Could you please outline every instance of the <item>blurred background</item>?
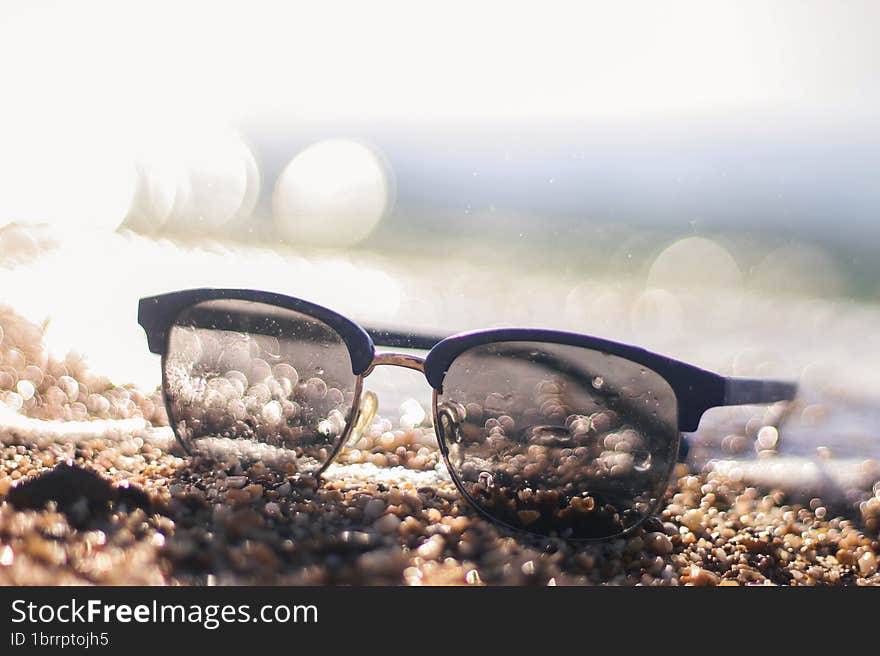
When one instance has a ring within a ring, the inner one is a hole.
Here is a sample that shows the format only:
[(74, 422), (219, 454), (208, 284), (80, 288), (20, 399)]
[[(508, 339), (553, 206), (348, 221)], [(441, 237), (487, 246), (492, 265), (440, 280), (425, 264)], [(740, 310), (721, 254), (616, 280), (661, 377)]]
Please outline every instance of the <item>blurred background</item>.
[[(802, 381), (802, 399), (788, 419), (781, 444), (751, 446), (767, 419), (756, 408), (711, 411), (696, 440), (708, 457), (753, 457), (762, 450), (858, 462), (879, 455), (877, 354), (880, 350), (880, 184), (880, 56), (875, 35), (880, 6), (874, 1), (493, 3), (63, 2), (4, 0), (0, 11), (0, 301), (42, 326), (51, 350), (81, 352), (104, 374), (153, 389), (160, 369), (134, 319), (139, 296), (199, 285), (265, 288), (317, 301), (366, 322), (421, 327), (437, 332), (498, 325), (554, 326), (631, 342), (729, 374), (786, 376)], [(417, 380), (406, 378), (421, 401), (430, 399)]]

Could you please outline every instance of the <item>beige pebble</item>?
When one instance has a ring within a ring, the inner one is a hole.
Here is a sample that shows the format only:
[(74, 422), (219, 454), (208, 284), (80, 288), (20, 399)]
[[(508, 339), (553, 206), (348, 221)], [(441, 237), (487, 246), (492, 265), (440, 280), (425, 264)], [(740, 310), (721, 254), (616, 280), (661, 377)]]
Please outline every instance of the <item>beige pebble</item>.
[(807, 573), (809, 576), (817, 581), (822, 581), (824, 578), (824, 569), (817, 565), (815, 565), (810, 567), (807, 571)]
[(34, 533), (28, 536), (26, 543), (26, 549), (29, 555), (50, 565), (63, 565), (66, 561), (66, 555), (64, 549), (58, 541), (42, 539)]
[(877, 559), (874, 553), (867, 550), (858, 560), (858, 564), (861, 575), (866, 577), (874, 574), (877, 570)]
[(226, 492), (226, 501), (232, 504), (240, 504), (248, 502), (252, 499), (249, 492), (243, 489), (232, 488)]
[(840, 549), (836, 552), (835, 557), (840, 564), (850, 566), (855, 564), (857, 560), (856, 554), (848, 549)]
[(420, 557), (426, 560), (436, 560), (442, 554), (445, 544), (443, 538), (439, 535), (434, 535), (426, 541), (416, 550), (416, 554)]
[(18, 393), (24, 401), (30, 400), (35, 395), (35, 388), (33, 383), (29, 380), (24, 379), (18, 381), (16, 388)]
[(421, 511), (423, 507), (423, 503), (419, 496), (415, 494), (405, 494), (403, 499), (406, 504), (415, 512)]
[(660, 532), (655, 532), (653, 533), (648, 533), (645, 537), (645, 542), (647, 550), (658, 555), (665, 555), (671, 553), (673, 550), (673, 544), (669, 537), (665, 534)]
[(42, 382), (44, 377), (43, 372), (37, 365), (29, 365), (24, 368), (21, 377), (32, 382), (35, 387), (39, 387)]
[(244, 488), (248, 482), (248, 478), (245, 476), (229, 476), (225, 478), (225, 486), (229, 488), (233, 488), (237, 489)]
[(692, 532), (695, 534), (700, 534), (703, 529), (704, 512), (699, 509), (690, 509), (682, 515), (681, 524), (688, 528)]
[(691, 566), (686, 577), (688, 583), (694, 586), (714, 586), (719, 584), (719, 577), (714, 573), (697, 566)]

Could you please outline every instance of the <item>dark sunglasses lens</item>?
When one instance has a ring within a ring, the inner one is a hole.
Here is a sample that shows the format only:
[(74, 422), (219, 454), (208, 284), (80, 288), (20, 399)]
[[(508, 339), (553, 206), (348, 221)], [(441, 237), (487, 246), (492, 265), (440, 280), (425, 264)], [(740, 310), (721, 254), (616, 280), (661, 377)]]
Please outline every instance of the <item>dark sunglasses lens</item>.
[(226, 299), (201, 302), (180, 313), (170, 332), (164, 372), (165, 388), (172, 424), (179, 438), (191, 449), (220, 457), (233, 456), (308, 473), (316, 470), (324, 464), (344, 434), (351, 412), (359, 379), (353, 374), (349, 352), (341, 337), (327, 325), (307, 315), (279, 307), (254, 302)]
[(467, 497), (486, 514), (514, 528), (572, 539), (597, 539), (615, 536), (639, 524), (654, 510), (666, 487), (678, 451), (677, 402), (673, 390), (661, 376), (637, 363), (601, 352), (568, 345), (525, 342), (506, 342), (477, 346), (460, 355), (449, 368), (437, 399), (438, 427), (447, 445), (449, 462)]

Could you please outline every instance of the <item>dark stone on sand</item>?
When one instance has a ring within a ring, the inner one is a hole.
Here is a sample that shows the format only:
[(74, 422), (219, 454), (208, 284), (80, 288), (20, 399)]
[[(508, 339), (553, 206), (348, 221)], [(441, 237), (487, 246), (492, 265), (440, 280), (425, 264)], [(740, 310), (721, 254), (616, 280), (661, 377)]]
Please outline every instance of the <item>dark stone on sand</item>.
[[(78, 523), (88, 519), (88, 515), (105, 514), (111, 503), (123, 503), (131, 508), (138, 507), (149, 510), (152, 504), (149, 497), (140, 489), (125, 482), (117, 486), (91, 470), (63, 462), (50, 471), (16, 485), (10, 489), (7, 498), (12, 505), (19, 509), (43, 509), (50, 500), (55, 502), (59, 510), (67, 514)], [(83, 507), (87, 506), (88, 512), (84, 517)]]

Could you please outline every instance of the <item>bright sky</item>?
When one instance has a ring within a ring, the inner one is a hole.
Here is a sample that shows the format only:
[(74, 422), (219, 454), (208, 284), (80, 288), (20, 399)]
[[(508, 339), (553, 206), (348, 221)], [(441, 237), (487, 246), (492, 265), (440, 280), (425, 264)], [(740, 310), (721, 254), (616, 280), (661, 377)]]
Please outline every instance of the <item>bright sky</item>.
[[(226, 127), (279, 125), (279, 134), (311, 119), (337, 122), (342, 133), (347, 120), (380, 119), (389, 127), (426, 121), (425, 134), (445, 135), (434, 124), (490, 120), (536, 121), (545, 127), (576, 119), (627, 131), (669, 119), (681, 127), (692, 117), (721, 126), (730, 120), (771, 131), (781, 139), (789, 128), (814, 141), (851, 129), (858, 144), (866, 131), (877, 131), (880, 109), (880, 49), (874, 36), (880, 17), (880, 1), (829, 2), (824, 0), (637, 2), (516, 3), (508, 2), (265, 2), (92, 1), (0, 0), (0, 220), (62, 218), (72, 224), (116, 226), (126, 213), (141, 179), (150, 179), (153, 201), (184, 214), (219, 224), (237, 210), (254, 207), (242, 182), (256, 180), (257, 171), (226, 155), (243, 148), (234, 135), (215, 143)], [(167, 161), (197, 169), (200, 193), (183, 194), (178, 188), (180, 176)], [(224, 203), (219, 214), (193, 204), (205, 199)], [(135, 171), (135, 161), (153, 166), (146, 178)]]
[(224, 121), (244, 116), (339, 116), (452, 117), (641, 116), (777, 109), (869, 117), (880, 109), (880, 55), (875, 37), (880, 4), (871, 0), (747, 2), (740, 1), (524, 3), (304, 2), (60, 2), (5, 0), (0, 8), (0, 62), (6, 119), (66, 117), (118, 127), (134, 122), (191, 115)]

